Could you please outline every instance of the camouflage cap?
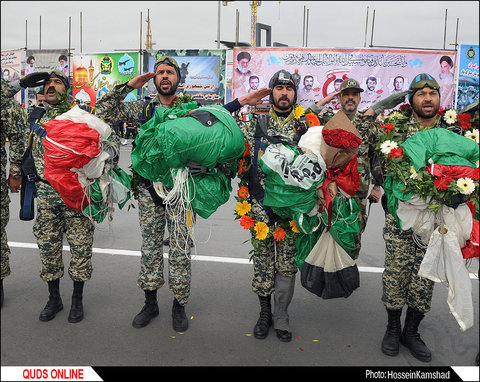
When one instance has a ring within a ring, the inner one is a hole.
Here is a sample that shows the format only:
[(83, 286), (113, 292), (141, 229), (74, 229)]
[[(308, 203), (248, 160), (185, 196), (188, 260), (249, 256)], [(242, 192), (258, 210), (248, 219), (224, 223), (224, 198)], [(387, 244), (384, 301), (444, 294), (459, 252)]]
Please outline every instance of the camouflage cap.
[(355, 89), (361, 92), (365, 91), (360, 87), (360, 86), (359, 82), (356, 80), (352, 78), (346, 78), (342, 83), (340, 87), (340, 91), (343, 91), (349, 89)]
[(154, 65), (154, 71), (156, 72), (157, 67), (161, 64), (166, 64), (175, 68), (178, 78), (179, 82), (181, 77), (180, 73), (180, 69), (179, 66), (177, 62), (174, 58), (167, 56), (157, 56), (156, 61)]
[(49, 78), (53, 78), (55, 77), (60, 79), (63, 83), (66, 91), (70, 88), (70, 85), (68, 77), (62, 72), (64, 71), (54, 70), (48, 73)]

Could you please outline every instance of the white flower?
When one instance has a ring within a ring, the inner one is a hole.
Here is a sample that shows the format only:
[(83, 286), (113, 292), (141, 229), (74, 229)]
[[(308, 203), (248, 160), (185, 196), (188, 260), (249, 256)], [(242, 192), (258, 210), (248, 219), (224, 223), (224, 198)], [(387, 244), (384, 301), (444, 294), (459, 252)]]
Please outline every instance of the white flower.
[(413, 166), (410, 166), (410, 174), (411, 172), (410, 178), (412, 179), (416, 179), (418, 175), (418, 174)]
[(381, 144), (380, 149), (381, 147), (381, 152), (387, 155), (389, 154), (391, 150), (398, 147), (397, 143), (394, 141), (387, 140)]
[(473, 129), (473, 131), (467, 131), (464, 136), (470, 139), (471, 139), (477, 143), (479, 143), (479, 130), (477, 129)]
[(457, 114), (455, 110), (449, 109), (451, 110), (447, 110), (444, 115), (444, 119), (447, 123), (448, 124), (453, 124), (456, 122), (457, 118)]
[(465, 178), (461, 178), (457, 180), (457, 185), (460, 189), (460, 191), (462, 194), (469, 195), (475, 190), (475, 186), (473, 180), (467, 177)]

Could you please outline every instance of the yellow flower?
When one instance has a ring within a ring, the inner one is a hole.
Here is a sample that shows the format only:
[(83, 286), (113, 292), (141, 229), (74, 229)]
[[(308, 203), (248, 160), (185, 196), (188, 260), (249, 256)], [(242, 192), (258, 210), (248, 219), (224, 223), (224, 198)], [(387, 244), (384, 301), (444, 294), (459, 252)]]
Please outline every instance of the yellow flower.
[(295, 109), (294, 112), (294, 118), (297, 119), (298, 119), (304, 115), (305, 113), (304, 109), (302, 105), (298, 105)]
[(457, 180), (457, 186), (461, 189), (460, 192), (461, 193), (466, 195), (470, 195), (475, 189), (475, 185), (472, 179), (465, 177), (467, 178), (461, 178)]
[(267, 225), (263, 222), (257, 222), (254, 228), (256, 233), (257, 233), (256, 238), (260, 240), (264, 240), (269, 232), (269, 229)]
[(298, 233), (300, 232), (297, 227), (296, 222), (293, 220), (290, 221), (290, 226), (293, 232)]
[(251, 208), (251, 204), (246, 201), (242, 201), (240, 204), (240, 202), (236, 204), (236, 211), (238, 215), (243, 216), (249, 212), (250, 212)]

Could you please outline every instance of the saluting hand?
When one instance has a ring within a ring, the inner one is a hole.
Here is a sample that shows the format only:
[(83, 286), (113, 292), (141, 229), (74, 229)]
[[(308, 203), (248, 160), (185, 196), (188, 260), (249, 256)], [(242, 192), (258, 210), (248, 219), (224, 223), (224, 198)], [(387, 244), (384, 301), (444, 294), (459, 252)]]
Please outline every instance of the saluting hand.
[(255, 91), (249, 93), (242, 97), (238, 99), (241, 105), (243, 106), (247, 105), (251, 106), (255, 106), (263, 103), (262, 99), (267, 96), (269, 96), (272, 90), (273, 89), (267, 88), (262, 88)]
[(141, 74), (135, 77), (126, 84), (130, 86), (137, 89), (141, 88), (144, 85), (151, 79), (155, 77), (156, 73), (152, 72), (146, 72), (148, 73)]

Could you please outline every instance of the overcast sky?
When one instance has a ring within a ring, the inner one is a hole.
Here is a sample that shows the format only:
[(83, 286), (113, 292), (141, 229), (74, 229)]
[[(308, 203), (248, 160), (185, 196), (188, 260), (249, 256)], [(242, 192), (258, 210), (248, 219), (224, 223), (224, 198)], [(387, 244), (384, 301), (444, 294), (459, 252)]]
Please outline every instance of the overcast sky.
[[(91, 1), (1, 1), (1, 50), (23, 48), (26, 44), (25, 24), (27, 19), (27, 48), (40, 49), (40, 15), (41, 19), (41, 49), (68, 48), (69, 40), (68, 27), (71, 16), (71, 46), (75, 53), (84, 53), (107, 52), (125, 49), (140, 49), (140, 12), (143, 12), (142, 35), (142, 47), (145, 48), (146, 20), (149, 8), (154, 49), (216, 49), (217, 43), (218, 1), (157, 1), (153, 2)], [(258, 11), (257, 22), (270, 25), (272, 29), (272, 42), (278, 42), (293, 46), (303, 46), (303, 31), (304, 5), (309, 11), (307, 47), (367, 47), (371, 44), (373, 12), (375, 10), (373, 46), (404, 47), (438, 49), (444, 48), (445, 10), (448, 10), (445, 49), (454, 49), (457, 18), (459, 19), (458, 44), (479, 44), (479, 1), (474, 1), (262, 1)], [(235, 9), (240, 12), (239, 41), (250, 42), (250, 10), (249, 1), (229, 1), (227, 6), (221, 5), (220, 40), (235, 41)], [(80, 34), (80, 11), (82, 15), (82, 34)], [(368, 24), (366, 29), (367, 7), (368, 11)]]

